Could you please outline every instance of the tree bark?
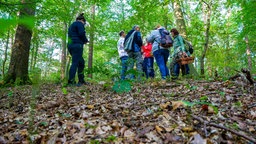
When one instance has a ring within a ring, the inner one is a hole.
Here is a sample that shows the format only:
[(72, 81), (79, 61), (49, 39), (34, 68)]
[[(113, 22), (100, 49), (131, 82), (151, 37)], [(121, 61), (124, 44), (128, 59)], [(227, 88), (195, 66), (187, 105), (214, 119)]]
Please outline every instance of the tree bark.
[(61, 63), (61, 79), (64, 80), (65, 76), (66, 67), (67, 57), (67, 24), (68, 23), (64, 22), (63, 31), (62, 44), (62, 48)]
[(176, 26), (179, 32), (182, 36), (186, 38), (187, 34), (186, 36), (186, 26), (183, 14), (181, 7), (180, 0), (174, 0), (173, 3), (174, 11), (174, 15), (176, 19)]
[(251, 49), (250, 48), (248, 36), (245, 37), (246, 47), (246, 51), (248, 63), (248, 69), (250, 72), (252, 68), (252, 64), (251, 53)]
[[(7, 75), (4, 79), (5, 84), (6, 83), (14, 83), (22, 85), (22, 84), (26, 84), (31, 83), (31, 82), (28, 75), (28, 66), (29, 56), (30, 46), (32, 34), (32, 28), (27, 25), (19, 23), (17, 27), (15, 37), (14, 44), (12, 48), (11, 57), (11, 58)], [(23, 0), (22, 2), (23, 4), (19, 12), (19, 19), (21, 19), (25, 17), (34, 17), (35, 11), (35, 3), (28, 4), (24, 4), (29, 0)], [(34, 21), (33, 24), (31, 25), (34, 25)]]
[(2, 68), (2, 75), (4, 78), (5, 74), (5, 64), (7, 60), (7, 53), (9, 42), (10, 34), (10, 30), (8, 30), (6, 41), (6, 44), (4, 54), (4, 58)]
[[(93, 24), (92, 23), (89, 36), (90, 40), (89, 45), (89, 50), (88, 65), (88, 69), (89, 73), (88, 76), (89, 78), (93, 78), (93, 74), (92, 76), (93, 70), (93, 54), (94, 38), (94, 29), (95, 29)], [(93, 5), (91, 10), (92, 14), (92, 22), (96, 21), (95, 20), (95, 5)]]
[(203, 3), (205, 4), (207, 8), (206, 7), (204, 11), (206, 11), (205, 20), (205, 39), (204, 48), (202, 52), (201, 59), (200, 63), (201, 75), (204, 75), (205, 74), (204, 63), (205, 63), (204, 60), (206, 55), (207, 49), (208, 51), (209, 37), (210, 24), (211, 12), (211, 6), (205, 2)]

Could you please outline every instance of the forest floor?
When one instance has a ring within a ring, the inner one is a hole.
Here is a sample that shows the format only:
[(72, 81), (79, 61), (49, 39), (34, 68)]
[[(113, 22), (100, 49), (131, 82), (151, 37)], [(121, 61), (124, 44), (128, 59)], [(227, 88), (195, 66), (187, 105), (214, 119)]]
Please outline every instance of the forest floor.
[[(76, 144), (91, 143), (155, 143), (159, 144), (164, 143), (189, 143), (193, 144), (242, 143), (251, 144), (256, 143), (256, 87), (238, 80), (216, 81), (192, 80), (188, 79), (168, 82), (164, 85), (157, 81), (153, 82), (133, 83), (129, 92), (117, 92), (113, 90), (113, 84), (101, 82), (97, 83), (93, 83), (79, 87), (63, 87), (59, 84), (47, 84), (20, 86), (0, 89), (0, 143), (72, 143)], [(128, 88), (130, 83), (125, 83)]]

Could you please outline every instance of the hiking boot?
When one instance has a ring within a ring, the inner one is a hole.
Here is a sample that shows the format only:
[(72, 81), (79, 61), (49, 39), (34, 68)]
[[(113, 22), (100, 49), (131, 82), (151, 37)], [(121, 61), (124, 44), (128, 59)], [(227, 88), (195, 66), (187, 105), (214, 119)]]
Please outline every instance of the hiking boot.
[(89, 82), (83, 81), (82, 82), (78, 82), (77, 86), (79, 87), (83, 85), (89, 85)]
[(67, 86), (76, 86), (76, 82), (74, 81), (70, 81), (69, 79)]

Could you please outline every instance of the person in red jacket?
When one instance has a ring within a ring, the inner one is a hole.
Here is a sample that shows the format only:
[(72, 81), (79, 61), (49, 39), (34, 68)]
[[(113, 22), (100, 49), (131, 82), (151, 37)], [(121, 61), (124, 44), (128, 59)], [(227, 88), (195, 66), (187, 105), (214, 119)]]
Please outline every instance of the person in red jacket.
[(153, 66), (154, 62), (154, 58), (152, 54), (152, 44), (150, 43), (146, 40), (147, 41), (145, 46), (144, 44), (142, 47), (143, 56), (144, 58), (143, 65), (143, 69), (145, 73), (147, 80), (150, 76), (150, 78), (154, 78), (155, 74), (154, 75), (154, 70)]

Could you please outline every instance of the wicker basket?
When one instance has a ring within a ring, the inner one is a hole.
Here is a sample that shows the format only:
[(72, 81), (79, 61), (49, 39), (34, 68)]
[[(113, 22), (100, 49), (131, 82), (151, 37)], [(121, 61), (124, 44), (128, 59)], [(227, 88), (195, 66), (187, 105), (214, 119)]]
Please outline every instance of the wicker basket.
[(184, 57), (177, 60), (178, 63), (182, 65), (189, 64), (194, 62), (194, 57), (193, 56), (191, 57)]

